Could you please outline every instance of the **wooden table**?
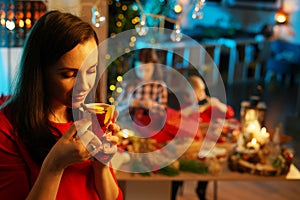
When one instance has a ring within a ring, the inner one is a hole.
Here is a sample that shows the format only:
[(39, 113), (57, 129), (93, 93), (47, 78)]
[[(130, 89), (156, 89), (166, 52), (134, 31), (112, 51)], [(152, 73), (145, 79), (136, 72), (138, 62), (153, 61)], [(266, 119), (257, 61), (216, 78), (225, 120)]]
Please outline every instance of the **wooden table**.
[(279, 181), (300, 180), (300, 173), (295, 165), (291, 165), (290, 170), (288, 174), (284, 176), (274, 176), (270, 177), (254, 175), (249, 174), (245, 173), (234, 172), (229, 170), (226, 163), (222, 163), (224, 164), (222, 173), (216, 176), (209, 174), (204, 175), (191, 173), (182, 172), (177, 176), (170, 177), (158, 174), (153, 174), (150, 176), (142, 176), (138, 174), (132, 174), (119, 171), (116, 172), (116, 175), (124, 194), (125, 199), (130, 200), (140, 199), (147, 200), (149, 199), (168, 200), (170, 199), (171, 189), (171, 182), (176, 180), (183, 181), (213, 181), (214, 199), (217, 200), (217, 182), (220, 181)]
[[(213, 181), (213, 192), (214, 200), (217, 200), (218, 186), (218, 181), (279, 181), (300, 180), (300, 173), (295, 165), (291, 165), (288, 175), (276, 176), (265, 176), (255, 175), (247, 173), (243, 173), (232, 171), (228, 168), (227, 158), (219, 161), (222, 166), (222, 171), (218, 175), (206, 174), (199, 174), (184, 172), (180, 171), (180, 174), (176, 176), (169, 176), (158, 174), (153, 173), (149, 176), (143, 176), (139, 174), (134, 174), (122, 171), (117, 171), (116, 173), (117, 179), (124, 193), (125, 199), (132, 200), (138, 199), (149, 200), (157, 199), (160, 200), (167, 200), (171, 199), (171, 191), (172, 181)], [(215, 146), (225, 149), (228, 156), (233, 149), (236, 143), (228, 142), (218, 143)], [(198, 153), (198, 149), (202, 146), (202, 142), (197, 141), (191, 145), (191, 151), (186, 150), (185, 154), (194, 153), (195, 147)], [(207, 127), (203, 125), (203, 131), (204, 133)]]

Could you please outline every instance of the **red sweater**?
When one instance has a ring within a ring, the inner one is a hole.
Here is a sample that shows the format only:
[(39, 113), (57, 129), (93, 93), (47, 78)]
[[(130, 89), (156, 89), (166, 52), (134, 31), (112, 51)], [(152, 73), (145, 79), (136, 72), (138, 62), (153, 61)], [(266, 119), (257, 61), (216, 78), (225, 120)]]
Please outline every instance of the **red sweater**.
[[(25, 147), (18, 137), (11, 123), (4, 114), (2, 110), (0, 110), (0, 199), (20, 200), (24, 200), (29, 193), (39, 173), (40, 167), (34, 163)], [(57, 196), (57, 200), (65, 200), (69, 199), (74, 200), (100, 200), (99, 196), (97, 195), (94, 183), (94, 175), (91, 163), (91, 160), (74, 164), (65, 169), (60, 184)], [(71, 126), (72, 122), (64, 124), (55, 124), (57, 129), (59, 129), (63, 134)], [(119, 188), (119, 195), (117, 199), (119, 200), (123, 199), (121, 190)], [(113, 173), (112, 168), (111, 171)]]

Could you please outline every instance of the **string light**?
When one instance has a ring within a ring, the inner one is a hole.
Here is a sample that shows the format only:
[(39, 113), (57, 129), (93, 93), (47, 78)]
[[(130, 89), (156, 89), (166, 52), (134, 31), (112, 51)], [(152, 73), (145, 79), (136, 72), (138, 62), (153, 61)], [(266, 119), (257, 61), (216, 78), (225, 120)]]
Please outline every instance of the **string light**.
[(282, 24), (286, 22), (288, 17), (287, 18), (287, 13), (286, 13), (281, 9), (277, 11), (275, 15), (275, 19), (277, 23)]
[(108, 100), (111, 104), (114, 103), (115, 99), (112, 97), (111, 96)]
[(111, 91), (114, 91), (116, 89), (115, 85), (110, 85), (110, 87), (109, 87)]
[(10, 20), (7, 20), (6, 23), (6, 28), (11, 31), (15, 29), (15, 25), (14, 21)]
[(183, 8), (182, 9), (182, 5), (178, 4), (177, 3), (174, 7), (174, 9), (175, 13), (179, 13), (178, 14), (182, 12)]
[(122, 76), (118, 76), (117, 79), (118, 82), (122, 82), (123, 81), (123, 77)]
[(94, 26), (98, 28), (104, 24), (106, 20), (105, 15), (104, 17), (98, 9), (96, 5), (95, 4), (92, 8), (92, 24), (94, 24)]
[[(3, 27), (5, 26), (5, 25), (6, 19), (5, 21), (6, 14), (4, 10), (4, 9), (5, 8), (0, 8), (0, 22)], [(4, 7), (4, 5), (2, 6)]]
[(123, 89), (121, 88), (123, 87), (117, 87), (116, 91), (117, 93), (121, 93)]
[(26, 28), (29, 28), (27, 29), (31, 28), (31, 20), (27, 18), (28, 19), (25, 19)]
[(1, 31), (0, 35), (0, 46), (9, 47), (22, 47), (25, 39), (35, 21), (46, 12), (47, 6), (44, 1), (5, 1), (0, 3), (0, 27)]
[(30, 9), (29, 11), (30, 8), (31, 7), (25, 9), (28, 9), (28, 11), (26, 11), (25, 15), (26, 19), (25, 20), (26, 28), (30, 29), (32, 25), (31, 23), (31, 19), (32, 15)]
[(198, 2), (197, 2), (192, 14), (192, 18), (195, 19), (202, 19), (203, 17), (202, 9), (203, 9), (205, 2), (205, 0), (198, 0)]
[(14, 5), (12, 4), (9, 5), (9, 10), (7, 12), (7, 17), (6, 24), (5, 24), (7, 29), (11, 31), (15, 29), (15, 25), (14, 18), (15, 17), (14, 10)]
[(5, 19), (1, 18), (0, 21), (1, 26), (3, 26), (4, 27), (6, 22)]
[(146, 21), (146, 16), (149, 16), (156, 19), (160, 19), (160, 28), (164, 28), (164, 21), (167, 21), (171, 23), (175, 24), (174, 29), (171, 34), (170, 36), (171, 40), (175, 42), (179, 42), (182, 40), (183, 34), (182, 35), (180, 24), (182, 16), (181, 15), (182, 13), (188, 13), (188, 9), (189, 10), (194, 6), (195, 6), (193, 11), (192, 18), (195, 19), (202, 19), (203, 17), (202, 10), (204, 6), (205, 2), (205, 0), (190, 0), (190, 3), (186, 2), (189, 6), (185, 10), (185, 12), (183, 12), (185, 7), (181, 4), (176, 4), (173, 8), (175, 13), (179, 14), (178, 18), (177, 19), (173, 19), (162, 15), (150, 13), (145, 13), (145, 12), (141, 3), (140, 0), (136, 0), (136, 2), (139, 8), (141, 13), (140, 22), (136, 27), (137, 34), (140, 36), (146, 36), (148, 32), (148, 29)]
[(148, 31), (148, 27), (146, 25), (146, 15), (144, 14), (142, 14), (141, 20), (139, 25), (136, 26), (136, 32), (137, 32), (139, 36), (143, 36), (147, 35)]
[(183, 36), (182, 32), (181, 34), (181, 29), (179, 24), (175, 24), (175, 28), (172, 32), (170, 36), (171, 40), (175, 42), (180, 42)]
[(276, 22), (279, 24), (283, 24), (287, 22), (288, 21), (288, 17), (289, 17), (288, 13), (285, 12), (285, 5), (286, 5), (284, 1), (285, 0), (282, 0), (280, 3), (280, 7), (275, 14), (274, 19), (275, 17)]
[(98, 28), (104, 24), (106, 20), (106, 18), (101, 12), (98, 8), (100, 3), (101, 3), (101, 0), (97, 0), (93, 5), (91, 9), (92, 13), (92, 18), (91, 20), (93, 25), (97, 28)]

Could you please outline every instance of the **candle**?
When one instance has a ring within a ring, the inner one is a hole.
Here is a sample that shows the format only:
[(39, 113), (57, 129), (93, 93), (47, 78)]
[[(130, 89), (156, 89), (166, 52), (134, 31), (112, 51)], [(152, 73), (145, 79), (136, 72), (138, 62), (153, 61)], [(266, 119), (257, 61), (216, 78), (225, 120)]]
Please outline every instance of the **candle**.
[(269, 136), (270, 136), (265, 127), (262, 128), (260, 134), (261, 132), (260, 136), (261, 134), (262, 140), (262, 144), (264, 144), (268, 142), (269, 142)]
[(259, 150), (260, 147), (259, 144), (258, 144), (256, 139), (254, 138), (252, 138), (251, 142), (248, 142), (247, 144), (247, 148), (252, 149), (256, 150), (255, 151)]
[(260, 144), (262, 145), (268, 142), (269, 142), (269, 136), (270, 136), (265, 127), (263, 127), (256, 135), (255, 133), (255, 137)]
[(258, 120), (254, 120), (254, 121), (249, 122), (245, 124), (244, 130), (244, 134), (248, 140), (249, 139), (252, 138), (252, 135), (256, 135), (259, 131), (260, 133), (261, 128), (259, 123)]

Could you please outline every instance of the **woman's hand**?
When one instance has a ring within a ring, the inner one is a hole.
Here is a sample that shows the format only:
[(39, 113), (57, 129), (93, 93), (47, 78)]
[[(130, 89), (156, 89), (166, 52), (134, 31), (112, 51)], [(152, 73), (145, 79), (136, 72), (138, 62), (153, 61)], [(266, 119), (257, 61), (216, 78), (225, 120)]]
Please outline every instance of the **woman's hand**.
[(101, 140), (102, 143), (103, 141), (102, 148), (95, 154), (93, 154), (93, 156), (96, 160), (100, 161), (105, 164), (108, 163), (117, 151), (117, 145), (119, 141), (119, 137), (117, 135), (120, 130), (120, 126), (115, 123), (119, 113), (118, 113), (117, 109), (114, 114), (114, 116), (111, 123), (108, 126), (106, 132)]
[(49, 165), (50, 169), (60, 171), (58, 170), (62, 170), (65, 168), (69, 165), (78, 162), (88, 160), (91, 156), (89, 152), (86, 149), (80, 140), (75, 137), (76, 133), (76, 128), (74, 123), (69, 129), (57, 142), (50, 151), (45, 160), (44, 163)]
[[(77, 121), (74, 122), (77, 128), (77, 134), (76, 138), (80, 141), (85, 148), (90, 154), (93, 157), (98, 160), (102, 162), (107, 163), (117, 151), (117, 145), (119, 138), (115, 135), (120, 131), (120, 127), (115, 123), (119, 113), (115, 110), (112, 117), (111, 121), (108, 126), (105, 130), (104, 132), (99, 132), (98, 134), (97, 130), (93, 129), (93, 127), (90, 131), (89, 128), (92, 124), (92, 121), (88, 119), (84, 119)], [(97, 133), (93, 132), (96, 131)], [(101, 137), (99, 136), (102, 135)]]
[(43, 163), (38, 177), (26, 200), (33, 200), (40, 199), (51, 200), (56, 199), (56, 196), (63, 173), (64, 169), (71, 164), (89, 159), (91, 156), (84, 146), (79, 140), (75, 138), (76, 130), (75, 123), (69, 129), (57, 142), (52, 148), (46, 157)]
[[(108, 131), (112, 134), (106, 134), (105, 138), (110, 144), (111, 145), (111, 149), (114, 149), (114, 152), (106, 155), (101, 151), (94, 156), (94, 160), (92, 164), (94, 170), (95, 180), (95, 185), (99, 195), (101, 199), (105, 199), (109, 200), (112, 199), (112, 200), (117, 198), (119, 190), (117, 184), (109, 166), (107, 164), (111, 159), (117, 151), (117, 145), (119, 141), (119, 137), (115, 135), (120, 131), (120, 128), (115, 122), (117, 118), (119, 112), (115, 112), (114, 118), (111, 123), (108, 127)], [(105, 160), (102, 160), (103, 157), (109, 159)]]

